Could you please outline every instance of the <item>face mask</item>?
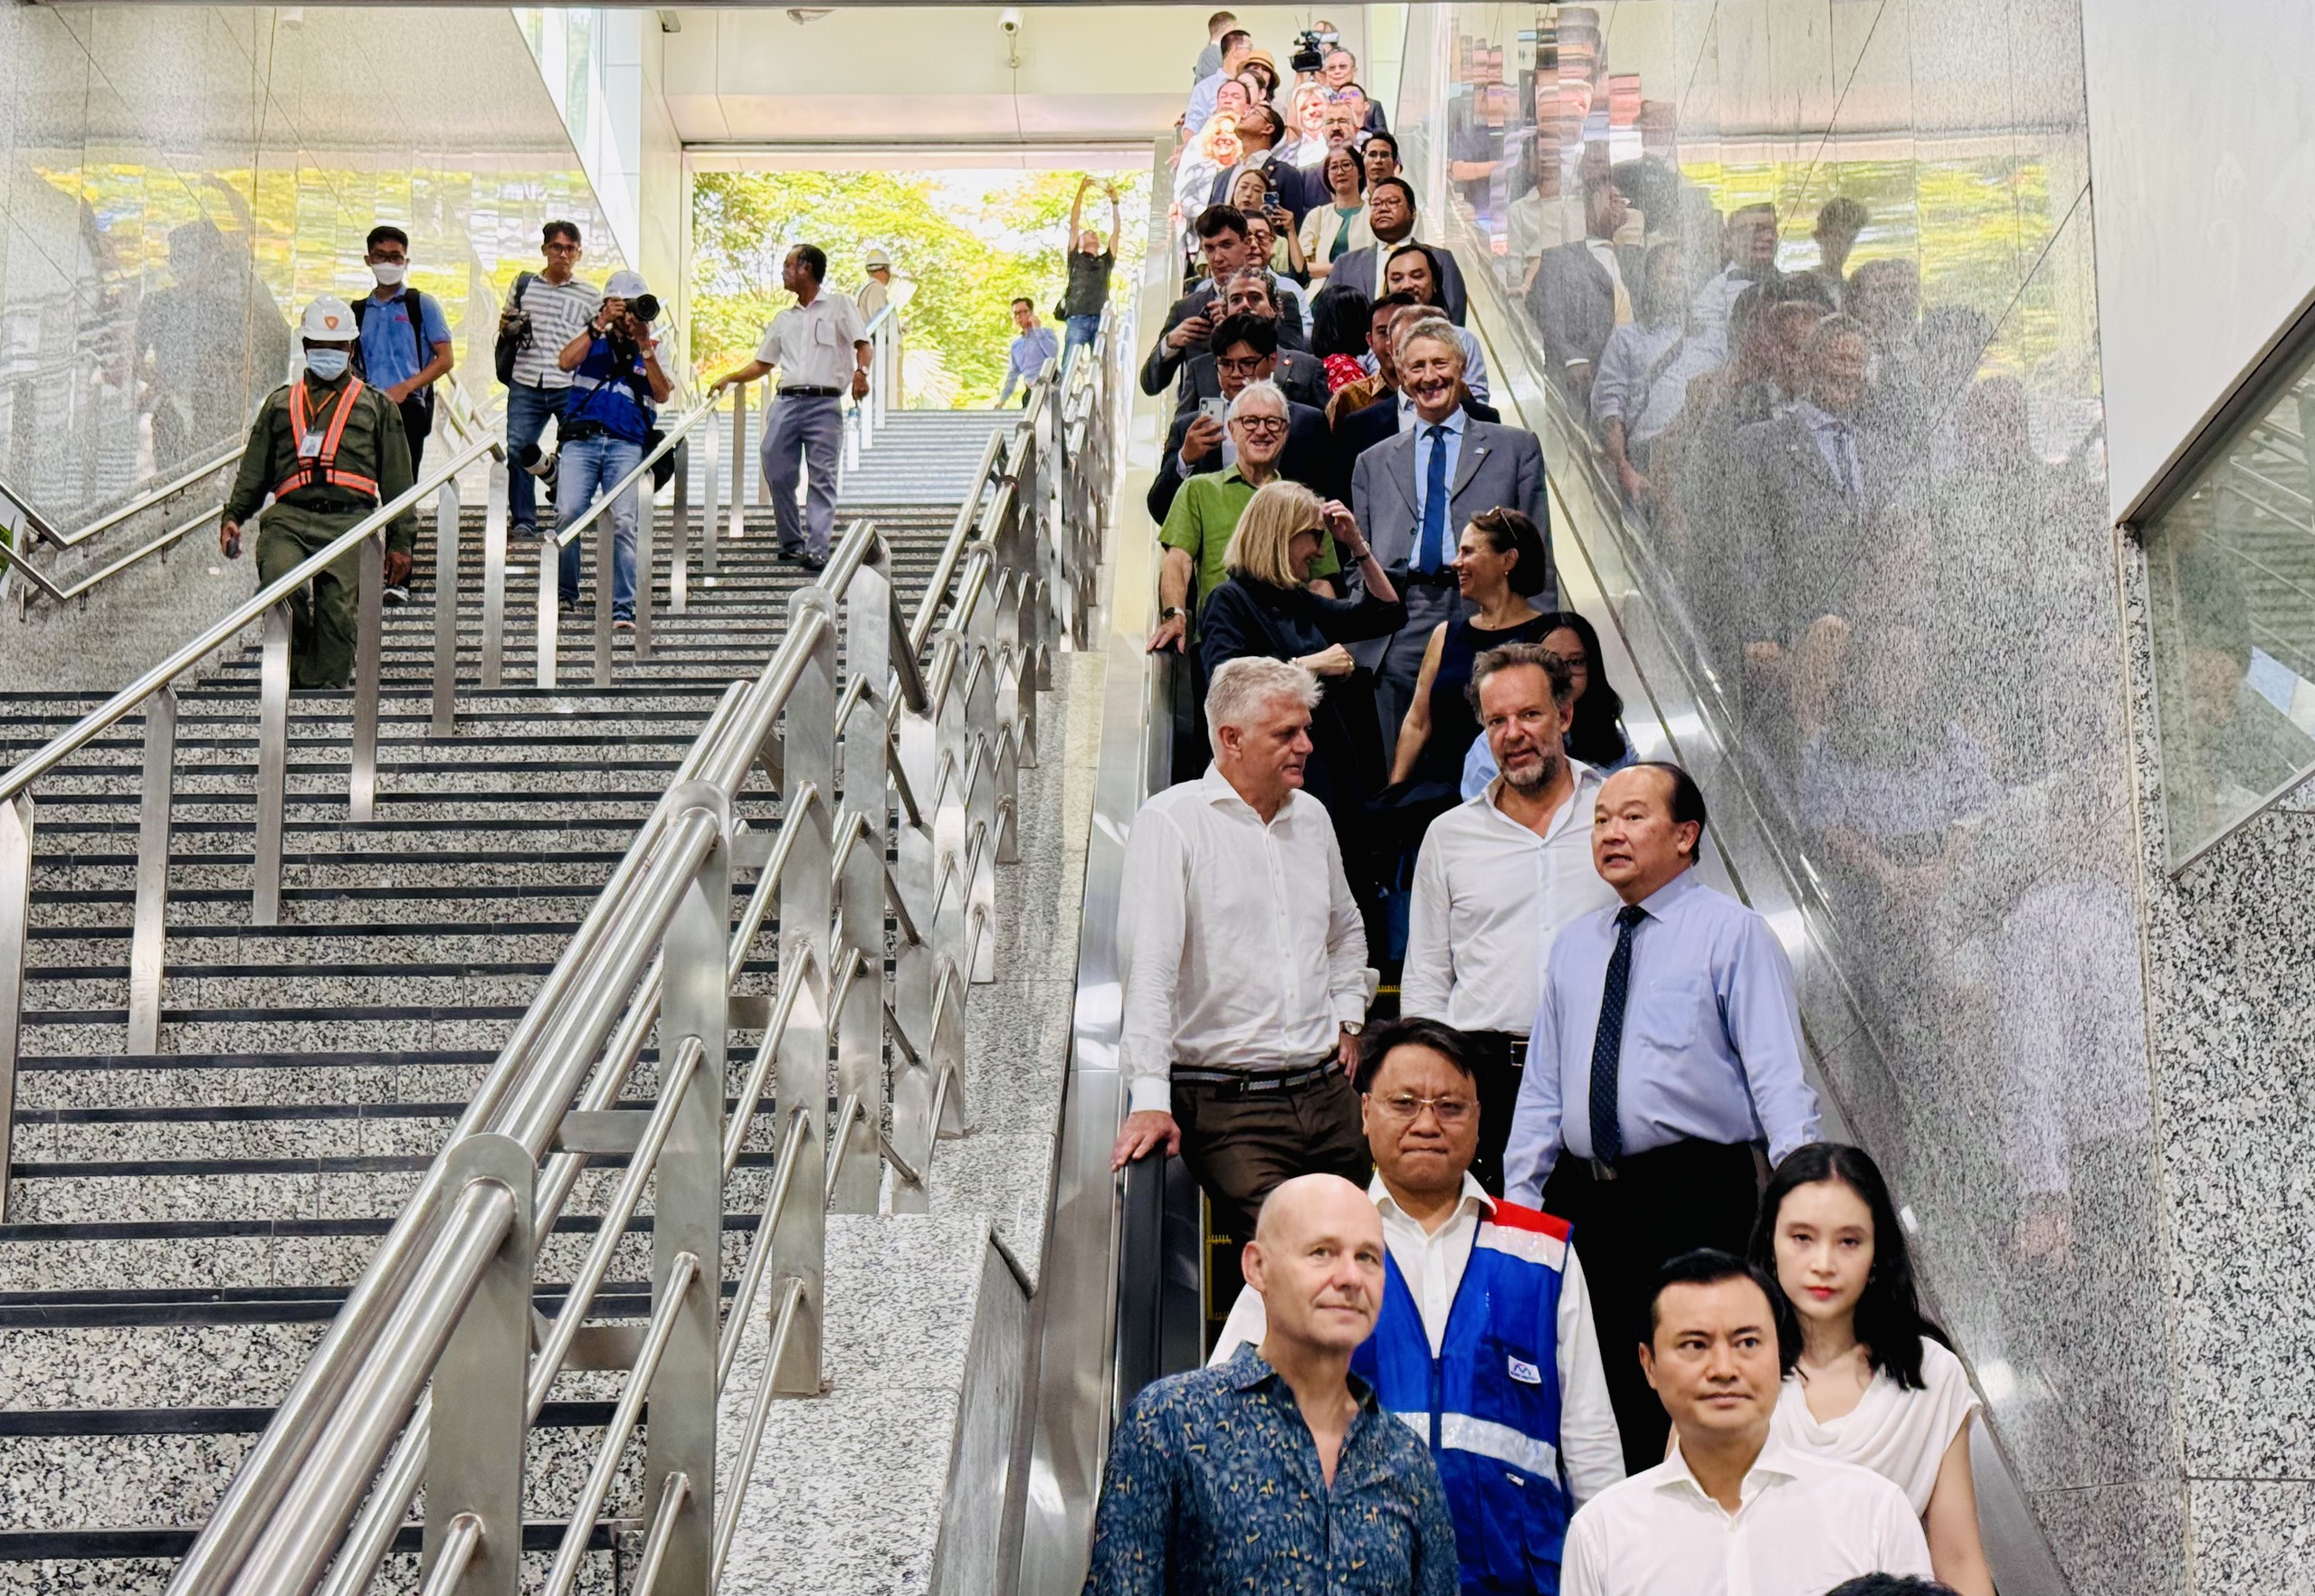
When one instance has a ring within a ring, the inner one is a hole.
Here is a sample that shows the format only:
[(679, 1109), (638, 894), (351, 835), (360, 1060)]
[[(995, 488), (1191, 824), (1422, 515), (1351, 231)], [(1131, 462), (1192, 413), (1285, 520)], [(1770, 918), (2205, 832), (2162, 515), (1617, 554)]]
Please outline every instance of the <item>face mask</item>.
[(345, 375), (350, 363), (348, 351), (339, 348), (317, 348), (305, 351), (305, 367), (308, 375), (325, 382), (333, 381)]
[(398, 285), (403, 281), (406, 272), (406, 265), (402, 263), (378, 262), (371, 266), (376, 281), (381, 286), (391, 287)]

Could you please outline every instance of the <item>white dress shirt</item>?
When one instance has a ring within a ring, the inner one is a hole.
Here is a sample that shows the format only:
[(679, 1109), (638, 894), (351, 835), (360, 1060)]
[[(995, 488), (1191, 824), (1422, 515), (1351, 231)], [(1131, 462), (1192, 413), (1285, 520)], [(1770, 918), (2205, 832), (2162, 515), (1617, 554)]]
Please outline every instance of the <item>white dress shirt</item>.
[(1119, 1065), (1132, 1111), (1170, 1111), (1170, 1069), (1175, 1063), (1203, 1069), (1280, 1069), (1309, 1065), (1336, 1050), (1340, 1025), (1362, 1021), (1370, 992), (1364, 923), (1346, 877), (1331, 821), (1315, 799), (1295, 791), (1267, 824), (1215, 768), (1197, 780), (1175, 785), (1148, 800), (1133, 822), (1126, 846), (1118, 931), (1123, 987)]
[(1804, 1458), (1771, 1438), (1741, 1483), (1739, 1509), (1731, 1515), (1699, 1486), (1680, 1453), (1611, 1488), (1579, 1509), (1568, 1530), (1560, 1590), (1563, 1596), (1818, 1596), (1848, 1580), (1872, 1572), (1933, 1578), (1925, 1535), (1902, 1491), (1874, 1472), (1851, 1465)]
[[(1625, 1477), (1620, 1436), (1609, 1396), (1581, 1265), (1572, 1247), (1566, 1253), (1555, 1335), (1561, 1409), (1559, 1449), (1570, 1490), (1578, 1504), (1588, 1500)], [(1491, 1202), (1480, 1184), (1466, 1170), (1462, 1200), (1452, 1215), (1433, 1233), (1396, 1204), (1378, 1173), (1368, 1189), (1382, 1216), (1386, 1249), (1416, 1306), (1435, 1358), (1443, 1348), (1447, 1322), (1481, 1221)], [(1259, 1345), (1267, 1332), (1262, 1295), (1250, 1288), (1240, 1291), (1208, 1363), (1223, 1363), (1243, 1344)]]
[(865, 326), (856, 302), (850, 297), (824, 288), (809, 305), (799, 304), (778, 312), (767, 327), (755, 358), (777, 369), (780, 387), (803, 386), (833, 387), (847, 393), (856, 364), (853, 345), (866, 341)]
[(1477, 797), (1441, 815), (1432, 823), (1421, 846), (1413, 889), (1401, 993), (1402, 1013), (1437, 1020), (1461, 1030), (1526, 1034), (1539, 1004), (1544, 961), (1560, 926), (1594, 909), (1612, 908), (1620, 901), (1593, 864), (1591, 840), (1596, 794), (1605, 777), (1592, 766), (1569, 759), (1573, 790), (1539, 834), (1499, 808), (1500, 775)]

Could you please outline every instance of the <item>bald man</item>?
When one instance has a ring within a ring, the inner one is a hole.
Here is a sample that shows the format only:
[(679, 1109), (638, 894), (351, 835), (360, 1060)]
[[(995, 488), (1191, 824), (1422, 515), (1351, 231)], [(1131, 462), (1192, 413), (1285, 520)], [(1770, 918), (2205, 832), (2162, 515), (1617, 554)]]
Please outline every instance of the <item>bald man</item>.
[(1380, 1214), (1364, 1192), (1340, 1176), (1315, 1173), (1283, 1182), (1265, 1200), (1241, 1263), (1247, 1286), (1264, 1299), (1265, 1336), (1223, 1365), (1157, 1380), (1136, 1397), (1114, 1433), (1100, 1499), (1086, 1596), (1222, 1596), (1222, 1592), (1345, 1589), (1355, 1568), (1358, 1590), (1415, 1596), (1453, 1596), (1460, 1584), (1453, 1527), (1434, 1465), (1422, 1439), (1380, 1410), (1371, 1386), (1350, 1372), (1351, 1354), (1373, 1330), (1382, 1299), (1385, 1247)]

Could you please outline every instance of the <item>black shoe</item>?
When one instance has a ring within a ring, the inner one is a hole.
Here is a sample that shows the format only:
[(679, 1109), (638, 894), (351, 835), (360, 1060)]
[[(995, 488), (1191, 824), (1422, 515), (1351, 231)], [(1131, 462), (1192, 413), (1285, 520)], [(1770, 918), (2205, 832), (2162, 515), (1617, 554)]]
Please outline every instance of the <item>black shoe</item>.
[(805, 571), (816, 574), (824, 570), (828, 563), (828, 556), (804, 551), (795, 557)]
[(800, 546), (779, 546), (776, 558), (781, 562), (786, 563), (799, 561), (805, 556), (805, 550)]
[(383, 588), (381, 597), (383, 603), (392, 606), (407, 605), (410, 602), (410, 590), (406, 584), (387, 584)]

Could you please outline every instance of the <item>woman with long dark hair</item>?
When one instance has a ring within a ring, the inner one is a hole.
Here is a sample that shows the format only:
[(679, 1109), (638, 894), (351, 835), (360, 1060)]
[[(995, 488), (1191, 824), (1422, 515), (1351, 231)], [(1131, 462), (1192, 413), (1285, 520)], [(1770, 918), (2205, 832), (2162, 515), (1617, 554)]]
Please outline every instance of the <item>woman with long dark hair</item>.
[(1544, 641), (1551, 618), (1528, 603), (1549, 580), (1543, 539), (1531, 519), (1518, 510), (1500, 507), (1480, 513), (1463, 527), (1453, 564), (1461, 598), (1474, 611), (1466, 618), (1443, 622), (1434, 626), (1396, 742), (1391, 780), (1455, 784), (1466, 750), (1481, 728), (1467, 694), (1476, 656), (1507, 644)]
[(1977, 1525), (1967, 1428), (1980, 1404), (1946, 1336), (1921, 1311), (1906, 1240), (1886, 1182), (1870, 1156), (1853, 1145), (1816, 1142), (1794, 1150), (1777, 1165), (1764, 1193), (1749, 1249), (1752, 1261), (1777, 1280), (1800, 1320), (1804, 1344), (1795, 1372), (1786, 1377), (1772, 1421), (1773, 1439), (1805, 1455), (1870, 1468), (1901, 1487), (1923, 1520), (1935, 1574), (1961, 1596), (1995, 1596)]
[[(1537, 620), (1541, 645), (1567, 662), (1573, 680), (1574, 709), (1571, 728), (1564, 742), (1568, 756), (1607, 774), (1634, 763), (1636, 755), (1620, 726), (1623, 700), (1609, 682), (1603, 664), (1599, 637), (1592, 623), (1577, 613), (1562, 611), (1544, 613)], [(1470, 744), (1462, 766), (1461, 793), (1465, 800), (1476, 794), (1499, 773), (1483, 736)]]

